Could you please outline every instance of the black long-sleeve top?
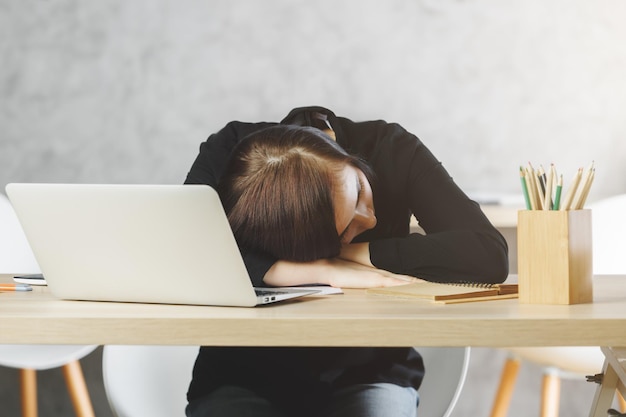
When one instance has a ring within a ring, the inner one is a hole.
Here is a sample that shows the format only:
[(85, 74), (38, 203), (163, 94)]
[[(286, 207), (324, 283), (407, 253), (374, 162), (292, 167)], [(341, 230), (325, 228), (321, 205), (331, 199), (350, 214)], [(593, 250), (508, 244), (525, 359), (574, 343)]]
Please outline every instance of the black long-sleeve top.
[[(375, 174), (374, 205), (377, 221), (376, 227), (356, 237), (355, 242), (369, 241), (371, 263), (376, 267), (433, 281), (448, 282), (464, 281), (490, 283), (502, 282), (508, 274), (507, 244), (501, 234), (492, 226), (479, 207), (462, 192), (441, 164), (418, 138), (397, 124), (381, 121), (353, 122), (319, 106), (293, 110), (284, 120), (290, 120), (299, 112), (313, 111), (326, 114), (335, 133), (337, 142), (348, 152), (359, 156), (368, 162)], [(302, 404), (322, 404), (332, 388), (352, 383), (387, 382), (419, 388), (424, 370), (420, 355), (411, 348), (219, 348), (202, 347), (197, 362), (188, 395), (189, 400), (197, 398), (224, 384), (234, 384), (250, 388), (273, 400), (288, 411), (295, 406), (302, 416)], [(225, 168), (232, 148), (246, 135), (276, 123), (247, 123), (234, 121), (210, 137), (200, 147), (200, 152), (184, 183), (216, 185)], [(266, 255), (241, 248), (253, 285), (263, 286), (263, 276), (276, 260)], [(408, 233), (411, 214), (415, 216), (426, 234)]]

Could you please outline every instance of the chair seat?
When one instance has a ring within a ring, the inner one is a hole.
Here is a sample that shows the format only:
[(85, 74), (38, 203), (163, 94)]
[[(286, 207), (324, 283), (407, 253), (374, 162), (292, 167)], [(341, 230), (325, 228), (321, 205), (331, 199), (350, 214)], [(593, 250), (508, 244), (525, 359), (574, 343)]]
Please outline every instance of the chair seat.
[(536, 363), (545, 367), (551, 367), (558, 368), (563, 371), (579, 375), (592, 375), (601, 372), (604, 360), (604, 356), (599, 347), (537, 347), (523, 348), (518, 347), (506, 349), (510, 352), (522, 359)]
[(69, 362), (80, 359), (96, 349), (97, 345), (0, 345), (0, 365), (16, 368), (23, 368), (39, 370), (45, 370), (63, 366)]

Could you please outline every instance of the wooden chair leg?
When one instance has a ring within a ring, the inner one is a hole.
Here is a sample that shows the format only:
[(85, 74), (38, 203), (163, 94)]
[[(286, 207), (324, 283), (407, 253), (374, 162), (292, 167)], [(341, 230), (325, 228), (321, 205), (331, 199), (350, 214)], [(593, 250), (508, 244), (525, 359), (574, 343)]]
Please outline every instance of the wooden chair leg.
[(541, 404), (540, 417), (558, 417), (560, 402), (560, 377), (554, 372), (545, 372), (543, 378), (542, 383)]
[(499, 384), (491, 411), (490, 417), (506, 417), (513, 392), (520, 365), (520, 360), (515, 358), (507, 358), (507, 359), (504, 365)]
[(62, 367), (68, 389), (69, 394), (75, 410), (78, 417), (95, 417), (93, 408), (83, 374), (80, 362), (77, 360), (68, 363)]
[(620, 411), (621, 413), (625, 413), (626, 411), (626, 401), (619, 390), (616, 390), (617, 399), (619, 406)]
[(19, 370), (20, 380), (21, 401), (22, 417), (37, 417), (38, 413), (37, 396), (37, 377), (35, 369), (27, 369), (23, 368)]

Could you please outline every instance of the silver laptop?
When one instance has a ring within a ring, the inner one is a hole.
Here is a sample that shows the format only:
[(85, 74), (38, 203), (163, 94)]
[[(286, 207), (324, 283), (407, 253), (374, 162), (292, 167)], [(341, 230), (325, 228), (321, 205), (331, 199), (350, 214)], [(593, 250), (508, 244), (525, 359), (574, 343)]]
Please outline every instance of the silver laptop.
[(7, 185), (6, 190), (52, 294), (61, 299), (226, 306), (254, 306), (315, 293), (311, 290), (253, 287), (216, 191), (207, 185), (124, 185), (102, 184), (34, 184), (15, 183)]

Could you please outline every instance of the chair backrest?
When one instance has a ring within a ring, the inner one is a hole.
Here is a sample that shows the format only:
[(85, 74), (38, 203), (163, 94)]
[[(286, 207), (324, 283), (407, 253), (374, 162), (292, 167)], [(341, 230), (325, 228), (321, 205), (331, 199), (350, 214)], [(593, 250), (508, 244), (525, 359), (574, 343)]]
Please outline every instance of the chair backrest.
[(419, 390), (420, 400), (418, 410), (418, 417), (447, 417), (451, 415), (461, 393), (467, 374), (470, 356), (470, 347), (419, 347), (416, 348), (423, 358), (426, 370), (424, 380)]
[[(184, 410), (187, 403), (185, 395), (191, 379), (193, 365), (198, 352), (198, 346), (133, 346), (109, 345), (104, 347), (103, 356), (103, 374), (105, 390), (112, 409), (117, 417), (141, 417), (145, 416), (162, 417), (184, 416)], [(419, 415), (423, 417), (449, 417), (457, 400), (466, 377), (470, 348), (430, 348), (417, 348), (422, 355), (428, 370), (420, 391)]]
[(186, 394), (192, 375), (193, 365), (199, 349), (197, 346), (144, 346), (106, 345), (103, 351), (103, 372), (104, 386), (110, 406), (117, 417), (141, 417), (145, 416), (160, 417), (185, 416)]
[(623, 255), (626, 248), (626, 194), (621, 194), (598, 201), (588, 205), (592, 212), (593, 269), (594, 274), (621, 274), (626, 273), (626, 256)]
[[(40, 273), (38, 264), (26, 239), (25, 235), (11, 204), (6, 196), (0, 192), (0, 274), (19, 274)], [(92, 345), (88, 346), (76, 345), (0, 345), (0, 365), (15, 368), (27, 368), (41, 370), (59, 367), (72, 361), (80, 359), (93, 351), (98, 346)]]

